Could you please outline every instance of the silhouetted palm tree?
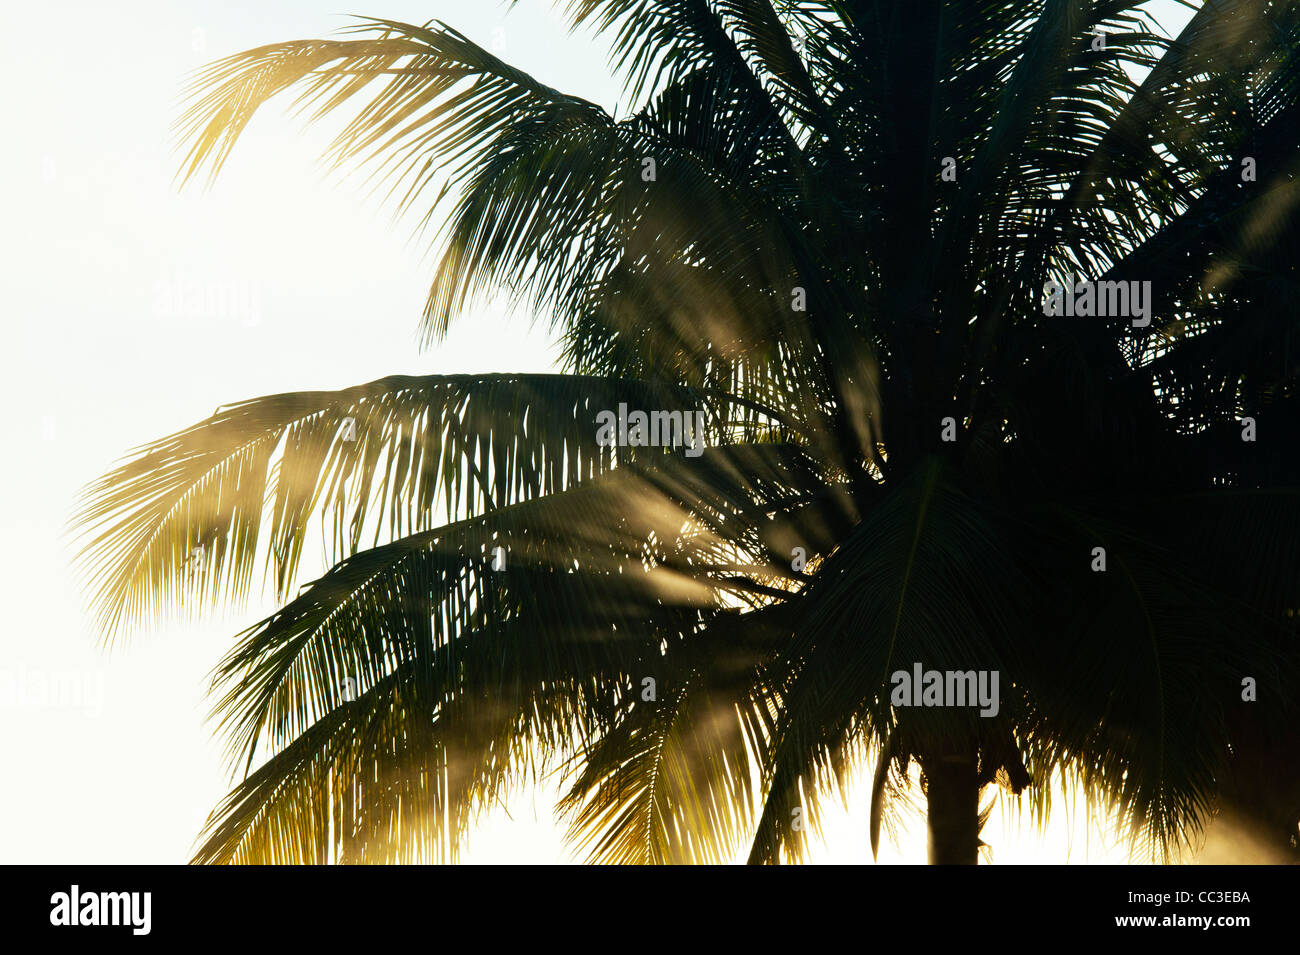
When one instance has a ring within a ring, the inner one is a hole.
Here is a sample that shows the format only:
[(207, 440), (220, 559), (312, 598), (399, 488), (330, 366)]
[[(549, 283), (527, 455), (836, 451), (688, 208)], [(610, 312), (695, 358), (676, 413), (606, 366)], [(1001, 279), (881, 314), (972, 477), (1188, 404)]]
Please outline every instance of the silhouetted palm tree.
[[(192, 146), (185, 175), (217, 170), (257, 108), (292, 88), (321, 114), (347, 115), (331, 158), (374, 163), (404, 205), (444, 228), (423, 327), (434, 341), (480, 289), (505, 289), (563, 335), (565, 374), (394, 377), (338, 392), (287, 394), (246, 401), (145, 449), (89, 489), (80, 522), (96, 532), (85, 553), (106, 631), (143, 621), (167, 603), (246, 596), (263, 554), (285, 608), (245, 633), (218, 670), (219, 717), (248, 774), (212, 817), (197, 861), (364, 861), (447, 857), (479, 808), (538, 765), (566, 768), (571, 836), (598, 861), (719, 861), (748, 840), (755, 863), (799, 858), (822, 797), (875, 755), (871, 842), (919, 763), (934, 862), (976, 862), (985, 787), (998, 781), (1042, 811), (1057, 776), (1113, 810), (1137, 843), (1166, 854), (1195, 837), (1233, 772), (1232, 747), (1263, 747), (1289, 705), (1300, 561), (1295, 374), (1300, 18), (1296, 2), (1206, 2), (1174, 40), (1132, 2), (777, 2), (773, 0), (572, 0), (568, 15), (607, 38), (637, 111), (623, 117), (539, 83), (445, 26), (364, 21), (352, 38), (267, 45), (217, 63), (201, 75), (182, 129)], [(891, 705), (893, 672), (924, 669), (998, 672), (999, 710)], [(1045, 315), (1045, 282), (1152, 282), (1152, 317)], [(618, 408), (699, 413), (698, 448), (608, 446), (597, 425)], [(328, 521), (338, 563), (295, 594), (299, 558), (313, 514)]]

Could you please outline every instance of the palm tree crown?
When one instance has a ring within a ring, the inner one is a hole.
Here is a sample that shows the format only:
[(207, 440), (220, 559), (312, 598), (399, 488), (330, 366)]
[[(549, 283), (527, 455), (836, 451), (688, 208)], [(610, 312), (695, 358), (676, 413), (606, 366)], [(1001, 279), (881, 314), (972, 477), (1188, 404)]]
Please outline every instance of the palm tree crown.
[[(997, 782), (1044, 812), (1052, 778), (1063, 778), (1115, 812), (1137, 843), (1167, 855), (1194, 841), (1232, 781), (1239, 754), (1273, 752), (1296, 669), (1291, 609), (1300, 604), (1300, 501), (1293, 357), (1300, 186), (1300, 4), (1287, 0), (1206, 1), (1171, 39), (1138, 3), (1093, 1), (569, 0), (567, 16), (605, 38), (636, 110), (623, 118), (537, 82), (446, 25), (363, 21), (344, 39), (273, 44), (227, 58), (201, 73), (184, 120), (185, 177), (216, 172), (260, 105), (293, 89), (314, 117), (345, 116), (330, 159), (371, 164), (403, 207), (438, 225), (438, 262), (422, 323), (432, 342), (480, 290), (499, 289), (552, 322), (564, 345), (564, 374), (392, 377), (342, 391), (275, 395), (225, 407), (193, 428), (147, 446), (88, 489), (80, 518), (105, 630), (141, 623), (168, 604), (245, 597), (263, 560), (284, 608), (243, 634), (216, 674), (217, 716), (246, 775), (212, 817), (196, 861), (372, 861), (452, 857), (477, 808), (539, 766), (564, 769), (571, 836), (600, 862), (722, 861), (747, 843), (754, 863), (800, 858), (820, 799), (873, 759), (872, 843), (917, 762), (928, 803), (932, 861), (975, 861), (984, 787)], [(915, 666), (999, 675), (996, 714), (964, 706), (899, 706), (891, 675)], [(600, 434), (600, 414), (641, 411), (694, 420), (698, 448)], [(1045, 284), (1070, 282), (1132, 293), (1124, 313), (1045, 307)], [(311, 518), (326, 518), (338, 562), (299, 590), (298, 565)]]

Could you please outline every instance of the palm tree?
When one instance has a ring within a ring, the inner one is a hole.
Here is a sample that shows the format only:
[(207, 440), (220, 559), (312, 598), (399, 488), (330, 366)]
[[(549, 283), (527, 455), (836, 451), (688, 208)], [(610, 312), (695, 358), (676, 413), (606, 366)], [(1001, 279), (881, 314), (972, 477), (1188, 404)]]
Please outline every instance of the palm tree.
[[(422, 324), (432, 342), (480, 291), (499, 288), (552, 323), (564, 346), (564, 374), (393, 377), (337, 392), (282, 394), (243, 402), (141, 450), (87, 490), (80, 518), (99, 616), (110, 635), (164, 609), (246, 597), (262, 558), (284, 609), (245, 632), (215, 673), (216, 713), (245, 776), (210, 819), (196, 862), (452, 859), (476, 811), (511, 783), (546, 768), (563, 771), (571, 838), (599, 862), (721, 861), (748, 841), (753, 863), (801, 858), (821, 800), (873, 759), (872, 845), (913, 779), (926, 795), (932, 863), (975, 863), (990, 785), (1025, 795), (1041, 819), (1056, 778), (1110, 809), (1138, 846), (1168, 859), (1197, 838), (1224, 792), (1268, 785), (1240, 775), (1234, 752), (1264, 752), (1291, 705), (1300, 544), (1295, 378), (1300, 10), (1294, 1), (1205, 2), (1173, 38), (1137, 3), (1064, 0), (965, 3), (741, 0), (570, 0), (567, 16), (605, 38), (636, 110), (623, 117), (544, 85), (444, 25), (362, 21), (348, 37), (262, 46), (207, 67), (182, 122), (186, 177), (217, 171), (258, 107), (292, 88), (316, 118), (345, 115), (329, 158), (371, 165), (403, 207), (438, 225), (439, 258)], [(895, 705), (891, 675), (914, 668), (1000, 674), (998, 710)], [(1045, 315), (1044, 283), (1151, 282), (1150, 324), (1129, 315)], [(685, 415), (700, 446), (654, 446), (598, 428), (619, 407)], [(295, 589), (308, 522), (321, 514), (336, 556), (325, 576)]]

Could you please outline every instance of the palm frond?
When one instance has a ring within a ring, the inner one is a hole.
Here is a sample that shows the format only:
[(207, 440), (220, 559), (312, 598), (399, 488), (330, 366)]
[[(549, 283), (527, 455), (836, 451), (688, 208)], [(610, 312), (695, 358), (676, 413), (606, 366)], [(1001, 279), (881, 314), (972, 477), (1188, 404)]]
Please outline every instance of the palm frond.
[[(89, 538), (80, 555), (87, 576), (101, 581), (93, 599), (103, 629), (111, 635), (120, 627), (144, 622), (161, 608), (191, 600), (213, 602), (223, 595), (241, 601), (249, 592), (263, 529), (271, 538), (263, 549), (281, 600), (291, 592), (311, 517), (329, 520), (334, 559), (356, 552), (367, 532), (392, 538), (435, 527), (439, 516), (471, 515), (561, 490), (634, 457), (638, 449), (604, 447), (597, 443), (597, 412), (629, 407), (708, 414), (718, 401), (705, 402), (690, 389), (603, 378), (550, 375), (456, 375), (388, 378), (336, 392), (307, 392), (268, 396), (220, 408), (210, 419), (147, 446), (86, 489), (75, 522)], [(708, 417), (710, 444), (726, 439), (724, 425)], [(732, 421), (742, 432), (762, 415)]]

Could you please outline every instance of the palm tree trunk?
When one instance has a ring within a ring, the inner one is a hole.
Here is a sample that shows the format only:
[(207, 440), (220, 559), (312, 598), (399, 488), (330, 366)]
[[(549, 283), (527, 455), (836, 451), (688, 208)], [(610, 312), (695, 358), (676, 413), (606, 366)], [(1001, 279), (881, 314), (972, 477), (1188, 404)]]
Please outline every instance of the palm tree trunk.
[(979, 786), (976, 760), (973, 755), (941, 755), (922, 759), (922, 766), (926, 779), (929, 863), (933, 865), (976, 865), (978, 858), (979, 834)]

